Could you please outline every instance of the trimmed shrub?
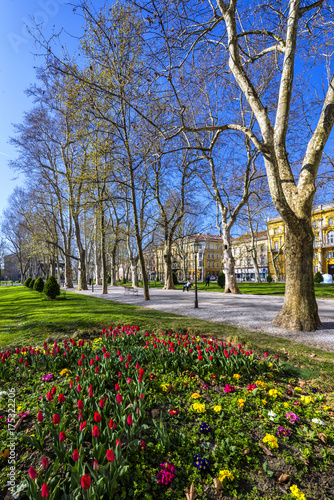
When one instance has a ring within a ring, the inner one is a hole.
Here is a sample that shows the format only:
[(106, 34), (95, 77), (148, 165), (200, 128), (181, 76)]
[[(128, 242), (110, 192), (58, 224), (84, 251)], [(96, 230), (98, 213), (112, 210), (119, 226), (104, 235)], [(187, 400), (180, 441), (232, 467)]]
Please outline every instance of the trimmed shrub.
[(38, 277), (35, 282), (33, 287), (33, 291), (34, 290), (38, 292), (43, 292), (44, 286), (44, 282), (42, 278), (43, 277)]
[(28, 289), (31, 281), (33, 279), (29, 277), (29, 278), (26, 279), (24, 283), (24, 286), (28, 287)]
[(176, 285), (178, 284), (178, 279), (176, 273), (174, 273), (172, 274), (173, 278), (173, 284)]
[(267, 282), (270, 283), (273, 281), (272, 276), (269, 274), (266, 279)]
[(32, 279), (29, 284), (29, 288), (33, 289), (35, 281), (35, 279)]
[(314, 278), (314, 282), (317, 283), (321, 283), (323, 282), (323, 278), (322, 273), (318, 271), (319, 272), (315, 273)]
[(46, 282), (44, 286), (43, 291), (51, 300), (53, 300), (58, 296), (60, 295), (60, 288), (58, 283), (55, 277), (54, 276), (50, 276), (50, 277)]
[(218, 285), (220, 288), (224, 288), (225, 286), (225, 276), (224, 272), (221, 272), (218, 277)]

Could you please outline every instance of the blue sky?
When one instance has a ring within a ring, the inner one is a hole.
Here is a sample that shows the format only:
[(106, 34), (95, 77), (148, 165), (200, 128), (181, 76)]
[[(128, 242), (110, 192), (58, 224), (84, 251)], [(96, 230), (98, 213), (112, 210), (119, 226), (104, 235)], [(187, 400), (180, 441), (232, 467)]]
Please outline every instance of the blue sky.
[[(35, 79), (35, 72), (34, 67), (42, 64), (42, 58), (34, 56), (38, 51), (32, 37), (26, 30), (25, 25), (31, 23), (33, 16), (38, 23), (43, 23), (43, 32), (47, 35), (51, 34), (54, 25), (57, 32), (62, 28), (71, 33), (79, 34), (83, 19), (73, 13), (73, 6), (69, 5), (68, 0), (2, 0), (0, 10), (0, 108), (1, 112), (0, 127), (0, 216), (7, 203), (8, 198), (15, 186), (23, 183), (23, 178), (18, 177), (8, 166), (8, 160), (15, 158), (15, 149), (8, 144), (8, 139), (13, 133), (12, 123), (21, 123), (24, 114), (32, 105), (32, 101), (23, 93)], [(67, 43), (74, 47), (76, 42), (68, 37), (64, 37)]]

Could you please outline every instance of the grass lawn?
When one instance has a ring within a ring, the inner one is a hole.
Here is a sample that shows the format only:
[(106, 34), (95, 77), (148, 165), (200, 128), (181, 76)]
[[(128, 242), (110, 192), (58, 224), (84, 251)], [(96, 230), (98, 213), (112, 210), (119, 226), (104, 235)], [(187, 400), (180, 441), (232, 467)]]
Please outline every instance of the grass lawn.
[[(10, 454), (8, 435), (15, 431), (15, 498), (34, 500), (48, 499), (131, 500), (213, 500), (238, 498), (245, 500), (318, 500), (333, 500), (334, 480), (334, 355), (285, 340), (226, 326), (68, 292), (53, 302), (25, 287), (0, 289), (0, 431), (0, 500), (12, 498), (7, 488)], [(16, 410), (15, 425), (5, 419)], [(10, 346), (11, 356), (3, 352)], [(26, 349), (14, 349), (19, 344)]]

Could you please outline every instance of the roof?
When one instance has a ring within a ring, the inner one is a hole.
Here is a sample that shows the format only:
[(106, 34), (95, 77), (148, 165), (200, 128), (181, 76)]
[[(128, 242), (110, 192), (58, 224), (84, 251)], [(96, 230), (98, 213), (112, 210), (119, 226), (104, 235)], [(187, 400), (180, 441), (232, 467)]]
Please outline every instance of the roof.
[[(233, 239), (233, 243), (236, 243), (249, 240), (251, 239), (251, 234), (247, 232), (247, 233), (242, 235), (237, 238), (235, 238)], [(263, 230), (263, 231), (254, 232), (254, 234), (257, 239), (266, 238), (267, 238), (267, 230)]]

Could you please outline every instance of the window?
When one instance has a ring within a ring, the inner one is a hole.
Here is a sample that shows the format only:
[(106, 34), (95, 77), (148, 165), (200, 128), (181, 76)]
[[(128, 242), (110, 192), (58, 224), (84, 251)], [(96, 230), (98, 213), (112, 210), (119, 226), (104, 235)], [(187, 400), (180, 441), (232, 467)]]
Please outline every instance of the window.
[(277, 235), (277, 228), (274, 229), (274, 234)]
[(315, 237), (314, 240), (314, 246), (318, 245), (317, 244), (317, 237)]
[(317, 227), (316, 222), (317, 221), (313, 221), (312, 223), (312, 227), (315, 228)]
[(210, 244), (208, 242), (207, 248), (210, 249)]
[(260, 258), (260, 265), (263, 266), (265, 265), (265, 259), (263, 255), (261, 255)]
[(250, 260), (248, 257), (247, 262), (247, 267), (250, 267), (251, 263), (250, 264)]
[(265, 252), (264, 251), (264, 247), (262, 245), (260, 248), (261, 253)]
[(334, 244), (334, 231), (329, 231), (327, 234), (327, 243), (330, 244)]
[(328, 221), (328, 225), (333, 225), (333, 220), (331, 217)]
[(278, 249), (278, 241), (275, 241), (274, 244), (274, 250), (277, 251)]
[(216, 258), (218, 261), (219, 257), (218, 252), (216, 255)]
[(316, 252), (314, 252), (314, 260), (317, 260), (318, 256), (318, 253)]

